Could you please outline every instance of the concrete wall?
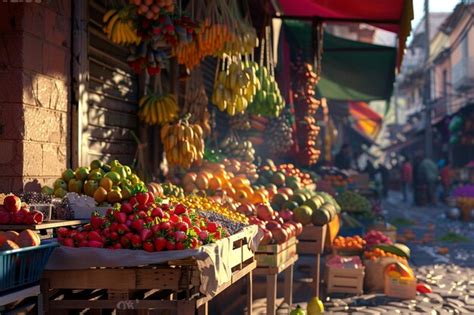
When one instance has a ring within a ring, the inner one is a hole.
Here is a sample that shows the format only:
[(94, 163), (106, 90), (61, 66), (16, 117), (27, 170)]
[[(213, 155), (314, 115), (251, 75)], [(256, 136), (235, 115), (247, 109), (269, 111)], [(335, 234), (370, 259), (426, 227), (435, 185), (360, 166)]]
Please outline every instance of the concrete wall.
[(68, 164), (68, 144), (70, 83), (71, 17), (71, 0), (48, 0), (41, 3), (0, 3), (0, 192), (39, 189), (36, 180), (41, 184), (52, 182)]

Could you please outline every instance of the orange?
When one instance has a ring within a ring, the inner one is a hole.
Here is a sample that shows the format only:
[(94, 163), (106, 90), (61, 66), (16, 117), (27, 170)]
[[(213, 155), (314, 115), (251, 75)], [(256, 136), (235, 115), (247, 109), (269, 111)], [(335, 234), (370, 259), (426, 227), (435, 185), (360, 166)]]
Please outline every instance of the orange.
[(221, 188), (222, 186), (222, 181), (217, 177), (213, 177), (213, 178), (209, 180), (209, 183), (208, 188), (212, 190), (217, 190)]

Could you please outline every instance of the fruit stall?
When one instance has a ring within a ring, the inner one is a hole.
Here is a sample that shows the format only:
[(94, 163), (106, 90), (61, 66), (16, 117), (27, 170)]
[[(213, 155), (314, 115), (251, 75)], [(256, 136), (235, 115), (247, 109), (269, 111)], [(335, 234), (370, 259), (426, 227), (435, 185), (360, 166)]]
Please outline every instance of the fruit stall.
[[(316, 118), (322, 101), (315, 96), (320, 70), (300, 54), (279, 64), (274, 41), (280, 34), (272, 27), (269, 12), (252, 2), (212, 1), (212, 5), (199, 5), (199, 1), (135, 0), (121, 2), (94, 12), (92, 27), (99, 38), (114, 47), (127, 50), (127, 64), (139, 80), (132, 86), (140, 135), (131, 134), (138, 147), (132, 163), (105, 152), (98, 158), (91, 155), (73, 162), (39, 192), (16, 195), (10, 193), (0, 196), (0, 298), (8, 312), (18, 305), (12, 301), (38, 295), (37, 311), (46, 313), (114, 310), (121, 314), (138, 310), (143, 313), (168, 312), (180, 314), (209, 314), (213, 302), (238, 286), (245, 287), (245, 312), (252, 315), (254, 279), (263, 275), (266, 285), (266, 314), (277, 314), (278, 276), (284, 276), (284, 301), (297, 314), (303, 311), (293, 303), (294, 268), (302, 256), (309, 257), (312, 298), (308, 306), (309, 314), (317, 314), (322, 308), (320, 285), (322, 273), (329, 294), (350, 287), (348, 293), (361, 294), (366, 280), (390, 277), (386, 289), (394, 293), (397, 281), (414, 280), (407, 263), (409, 248), (395, 242), (396, 234), (391, 232), (372, 203), (351, 187), (353, 175), (332, 168), (314, 169), (320, 157), (320, 123)], [(269, 18), (255, 19), (256, 12)], [(95, 84), (106, 84), (95, 77)]]

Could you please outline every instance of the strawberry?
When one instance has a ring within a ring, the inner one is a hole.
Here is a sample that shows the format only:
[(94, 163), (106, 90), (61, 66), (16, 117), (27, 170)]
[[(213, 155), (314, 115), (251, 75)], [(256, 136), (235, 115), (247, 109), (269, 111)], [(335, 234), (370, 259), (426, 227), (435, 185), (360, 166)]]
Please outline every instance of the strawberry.
[(215, 233), (217, 230), (218, 224), (214, 222), (209, 222), (207, 225), (207, 231), (209, 231), (211, 233)]
[(9, 212), (8, 211), (4, 209), (0, 209), (0, 224), (9, 224), (11, 220), (11, 216)]
[(166, 243), (166, 249), (169, 250), (174, 250), (176, 249), (176, 245), (174, 241), (170, 240), (167, 240)]
[(73, 239), (75, 239), (73, 240), (79, 243), (84, 240), (86, 239), (86, 234), (81, 232), (79, 232), (75, 234)]
[(121, 235), (128, 233), (130, 230), (127, 226), (126, 224), (119, 224), (117, 228), (117, 232)]
[(203, 241), (206, 241), (208, 239), (209, 235), (209, 233), (207, 231), (203, 230), (198, 234), (199, 238)]
[(130, 198), (128, 203), (132, 206), (132, 208), (136, 207), (138, 205), (138, 201), (136, 197), (132, 197)]
[(110, 239), (115, 241), (116, 240), (120, 239), (119, 238), (119, 234), (116, 232), (111, 232), (110, 235)]
[(181, 250), (185, 249), (185, 246), (183, 242), (177, 242), (176, 245), (175, 249), (177, 250)]
[(183, 215), (182, 217), (181, 215), (181, 220), (186, 223), (187, 223), (188, 226), (192, 226), (192, 224), (191, 220), (187, 215)]
[(174, 237), (177, 242), (183, 241), (187, 239), (187, 237), (185, 233), (186, 232), (181, 231), (177, 231), (174, 233)]
[(137, 219), (135, 220), (131, 223), (131, 227), (138, 232), (141, 232), (139, 231), (143, 230), (144, 226), (144, 221), (141, 219)]
[(149, 203), (154, 203), (155, 201), (155, 197), (153, 193), (152, 192), (148, 192), (148, 203), (151, 204)]
[(153, 235), (158, 235), (160, 231), (160, 225), (158, 224), (153, 225), (151, 226), (151, 230)]
[(109, 228), (111, 232), (117, 232), (118, 230), (118, 223), (116, 222), (114, 222), (110, 224)]
[(103, 242), (103, 240), (99, 233), (95, 231), (90, 231), (88, 234), (88, 240), (91, 241)]
[(140, 205), (144, 205), (148, 202), (149, 196), (147, 193), (139, 193), (135, 196), (137, 200)]
[(154, 208), (151, 213), (151, 216), (155, 218), (157, 217), (159, 218), (163, 218), (164, 213), (162, 209), (160, 208)]
[(126, 213), (124, 214), (129, 214), (133, 212), (133, 207), (131, 203), (129, 202), (127, 203), (125, 203), (121, 205), (121, 212)]
[(58, 237), (63, 238), (67, 237), (69, 235), (69, 231), (68, 229), (64, 227), (61, 227), (57, 229), (57, 233)]
[(130, 248), (130, 242), (131, 244), (130, 238), (124, 235), (120, 239), (120, 244), (121, 244), (123, 248)]
[(153, 252), (155, 250), (154, 247), (153, 243), (150, 241), (146, 241), (148, 242), (143, 243), (143, 249), (148, 252)]
[(85, 239), (81, 241), (80, 241), (77, 246), (78, 247), (88, 247), (88, 243), (90, 243)]
[(181, 204), (177, 204), (175, 207), (174, 212), (176, 215), (179, 215), (187, 213), (187, 210), (185, 206)]
[(180, 223), (177, 223), (175, 227), (176, 229), (176, 230), (180, 231), (185, 232), (187, 231), (189, 227), (187, 223), (183, 222), (178, 222)]
[(191, 227), (198, 236), (201, 231), (201, 229), (199, 227), (195, 226)]
[(119, 243), (117, 243), (113, 245), (112, 248), (115, 249), (122, 249), (123, 248), (121, 244)]
[(164, 250), (167, 246), (167, 240), (163, 237), (157, 237), (159, 238), (155, 238), (154, 242), (154, 246), (156, 251), (160, 251)]
[(172, 214), (170, 217), (170, 221), (174, 223), (176, 223), (181, 222), (181, 218), (177, 215), (176, 214)]
[(104, 222), (104, 220), (100, 216), (98, 212), (94, 212), (91, 217), (90, 222), (91, 224), (93, 229), (97, 230), (101, 228)]
[(74, 241), (70, 238), (62, 238), (64, 239), (60, 239), (60, 243), (64, 246), (69, 247), (74, 247)]
[(116, 222), (121, 223), (126, 223), (127, 219), (127, 217), (126, 213), (117, 211), (115, 212), (114, 213), (114, 218)]
[(136, 234), (133, 234), (130, 238), (131, 244), (133, 248), (141, 248), (142, 246), (142, 242), (140, 236)]
[(140, 237), (143, 242), (144, 242), (150, 238), (153, 234), (151, 230), (147, 228), (146, 228), (140, 231)]

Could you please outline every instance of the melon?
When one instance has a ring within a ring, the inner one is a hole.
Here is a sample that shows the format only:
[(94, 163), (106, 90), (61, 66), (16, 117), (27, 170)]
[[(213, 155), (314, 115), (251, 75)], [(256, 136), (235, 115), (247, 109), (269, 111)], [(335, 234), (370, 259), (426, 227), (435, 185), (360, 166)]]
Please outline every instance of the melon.
[(1, 245), (0, 250), (4, 251), (7, 250), (19, 249), (20, 248), (15, 242), (10, 240), (7, 240)]
[(318, 210), (313, 212), (312, 215), (311, 220), (313, 224), (317, 226), (321, 226), (325, 225), (330, 222), (331, 217), (328, 211), (322, 208)]
[(304, 225), (311, 223), (312, 210), (310, 207), (306, 206), (303, 205), (303, 206), (298, 207), (293, 210), (294, 218), (295, 221), (303, 224)]
[(17, 244), (21, 247), (25, 247), (36, 246), (40, 245), (41, 241), (39, 235), (36, 233), (30, 230), (25, 230), (21, 232), (17, 238)]

